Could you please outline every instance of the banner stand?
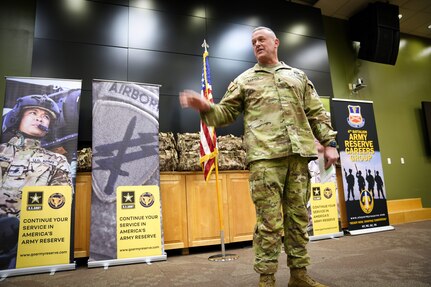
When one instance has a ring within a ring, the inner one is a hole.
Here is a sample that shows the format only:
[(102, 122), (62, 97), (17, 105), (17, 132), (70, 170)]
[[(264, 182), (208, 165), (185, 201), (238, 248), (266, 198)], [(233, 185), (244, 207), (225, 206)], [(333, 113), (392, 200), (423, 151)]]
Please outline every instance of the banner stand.
[(384, 226), (372, 228), (363, 229), (355, 230), (345, 230), (351, 235), (358, 235), (370, 233), (376, 232), (393, 230), (395, 229), (393, 226), (389, 225), (388, 226)]
[(339, 232), (330, 234), (318, 235), (309, 236), (309, 241), (314, 241), (326, 239), (334, 239), (339, 237), (343, 237), (344, 235), (345, 234), (341, 231)]
[(123, 265), (127, 264), (144, 263), (150, 264), (150, 263), (158, 261), (166, 261), (167, 257), (166, 253), (163, 255), (154, 256), (140, 257), (131, 258), (117, 259), (106, 260), (94, 261), (88, 261), (88, 268), (100, 267), (104, 267), (104, 269), (106, 269), (110, 266)]
[(30, 274), (45, 273), (50, 273), (50, 275), (54, 275), (56, 271), (61, 271), (72, 270), (76, 269), (76, 264), (74, 263), (70, 263), (72, 264), (64, 264), (48, 266), (33, 267), (2, 270), (0, 272), (0, 281), (2, 281), (8, 277), (13, 276), (26, 275)]
[(337, 141), (339, 145), (339, 150), (341, 166), (340, 171), (342, 177), (346, 216), (348, 225), (347, 232), (351, 235), (356, 235), (389, 230), (393, 230), (395, 228), (389, 225), (389, 217), (387, 205), (387, 196), (385, 183), (383, 173), (382, 156), (379, 145), (373, 106), (373, 101), (365, 101), (345, 99), (332, 99), (331, 102), (332, 117), (335, 129), (337, 130)]

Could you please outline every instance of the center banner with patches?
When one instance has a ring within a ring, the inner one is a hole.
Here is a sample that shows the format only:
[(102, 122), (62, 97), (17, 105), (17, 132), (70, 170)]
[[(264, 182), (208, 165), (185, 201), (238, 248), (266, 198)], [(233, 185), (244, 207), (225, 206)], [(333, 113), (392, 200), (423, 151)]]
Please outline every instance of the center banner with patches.
[[(103, 265), (120, 264), (110, 261), (117, 258), (117, 188), (125, 186), (140, 186), (145, 185), (160, 186), (158, 133), (159, 129), (159, 90), (160, 86), (156, 85), (127, 82), (98, 80), (93, 80), (93, 124), (92, 145), (93, 149), (92, 168), (92, 189), (90, 249), (89, 267), (97, 266), (97, 262), (106, 261)], [(161, 236), (161, 255), (163, 255), (163, 240)]]
[(389, 225), (389, 221), (386, 198), (386, 187), (384, 183), (383, 171), (372, 102), (368, 101), (356, 101), (340, 99), (332, 99), (331, 108), (335, 128), (338, 132), (337, 139), (339, 146), (344, 192), (344, 197), (346, 208), (348, 227), (349, 232), (353, 235), (357, 234), (394, 229)]

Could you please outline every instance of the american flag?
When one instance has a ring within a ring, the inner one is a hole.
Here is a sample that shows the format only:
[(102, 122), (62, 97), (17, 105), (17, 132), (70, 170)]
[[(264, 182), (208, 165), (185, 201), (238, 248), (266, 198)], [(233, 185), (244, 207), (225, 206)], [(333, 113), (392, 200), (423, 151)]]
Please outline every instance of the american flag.
[[(217, 146), (215, 127), (207, 126), (201, 119), (200, 124), (200, 162), (202, 165), (205, 180), (208, 180), (214, 168), (216, 168), (217, 161), (216, 159), (218, 151)], [(208, 53), (205, 48), (203, 56), (202, 86), (201, 96), (211, 103), (213, 103), (212, 91), (211, 82), (210, 71), (208, 59)], [(205, 46), (207, 44), (204, 42)]]

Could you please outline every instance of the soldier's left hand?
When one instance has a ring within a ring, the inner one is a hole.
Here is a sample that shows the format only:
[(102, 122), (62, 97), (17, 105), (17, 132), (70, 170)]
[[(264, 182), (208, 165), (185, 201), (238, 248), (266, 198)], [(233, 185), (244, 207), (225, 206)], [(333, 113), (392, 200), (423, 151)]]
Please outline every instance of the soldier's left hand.
[(324, 149), (325, 167), (325, 169), (327, 169), (338, 160), (339, 156), (337, 149), (338, 148), (326, 146)]

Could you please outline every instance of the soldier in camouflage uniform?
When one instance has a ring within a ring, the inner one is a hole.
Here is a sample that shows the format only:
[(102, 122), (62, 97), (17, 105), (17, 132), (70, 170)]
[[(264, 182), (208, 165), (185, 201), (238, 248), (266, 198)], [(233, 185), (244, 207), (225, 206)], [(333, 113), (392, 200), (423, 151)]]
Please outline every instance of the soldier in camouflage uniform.
[(260, 276), (259, 286), (275, 286), (275, 273), (278, 268), (278, 259), (281, 248), (281, 240), (284, 230), (284, 245), (291, 277), (287, 286), (325, 286), (310, 278), (305, 267), (311, 263), (306, 248), (308, 237), (306, 230), (308, 219), (306, 204), (310, 195), (309, 184), (308, 161), (317, 158), (317, 151), (314, 142), (314, 136), (324, 147), (325, 167), (329, 168), (338, 158), (335, 139), (336, 132), (332, 129), (330, 120), (312, 84), (302, 71), (279, 62), (277, 53), (279, 42), (271, 28), (257, 27), (252, 34), (252, 45), (258, 63), (240, 75), (230, 84), (226, 93), (219, 104), (210, 104), (193, 91), (187, 90), (180, 93), (180, 102), (183, 107), (190, 107), (199, 111), (202, 119), (208, 126), (222, 126), (233, 122), (240, 114), (244, 112), (244, 141), (247, 154), (247, 161), (250, 171), (250, 191), (256, 209), (257, 219), (253, 242), (255, 253), (254, 269)]
[(0, 144), (0, 230), (5, 231), (0, 238), (0, 269), (9, 268), (14, 268), (14, 259), (16, 251), (16, 245), (18, 238), (18, 230), (23, 186), (35, 186), (72, 185), (70, 173), (70, 166), (65, 156), (47, 150), (41, 146), (41, 141), (50, 131), (59, 115), (59, 109), (56, 103), (46, 95), (30, 95), (18, 99), (16, 105), (5, 117), (3, 127), (3, 136), (12, 133), (12, 138), (6, 143)]

